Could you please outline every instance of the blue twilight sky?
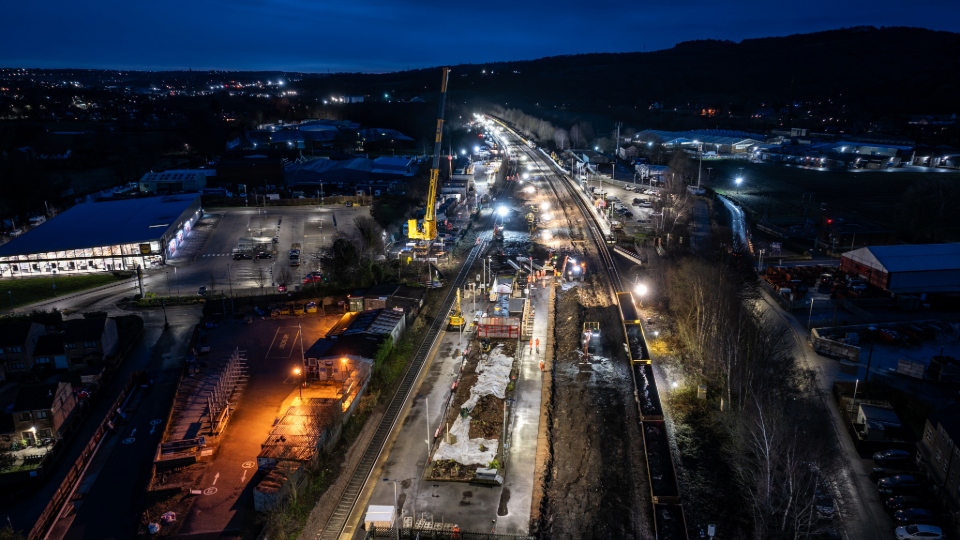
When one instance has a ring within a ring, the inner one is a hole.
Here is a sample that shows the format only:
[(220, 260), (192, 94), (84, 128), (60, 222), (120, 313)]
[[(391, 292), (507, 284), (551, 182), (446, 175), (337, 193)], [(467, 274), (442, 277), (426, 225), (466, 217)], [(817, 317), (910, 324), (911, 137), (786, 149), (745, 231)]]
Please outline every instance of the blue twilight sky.
[(571, 0), (533, 1), (477, 0), (470, 2), (427, 0), (102, 0), (82, 1), (50, 0), (44, 1), (8, 2), (3, 11), (5, 23), (0, 34), (0, 67), (59, 67), (141, 69), (198, 69), (383, 72), (440, 65), (528, 59), (563, 54), (657, 50), (691, 39), (715, 38), (735, 40), (802, 33), (862, 25), (885, 26), (913, 26), (960, 32), (960, 8), (955, 0), (764, 0), (613, 1), (609, 0), (577, 1)]

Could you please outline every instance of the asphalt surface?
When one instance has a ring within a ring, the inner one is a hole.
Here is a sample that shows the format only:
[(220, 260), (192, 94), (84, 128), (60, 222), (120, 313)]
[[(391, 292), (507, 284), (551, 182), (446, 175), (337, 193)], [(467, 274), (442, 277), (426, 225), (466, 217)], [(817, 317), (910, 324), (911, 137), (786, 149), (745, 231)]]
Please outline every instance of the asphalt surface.
[[(3, 514), (9, 515), (14, 529), (24, 531), (31, 528), (79, 455), (134, 371), (164, 368), (155, 361), (155, 347), (164, 333), (164, 320), (161, 312), (151, 310), (135, 313), (144, 318), (145, 327), (142, 336), (119, 367), (114, 377), (102, 388), (99, 400), (89, 416), (82, 424), (77, 434), (70, 439), (65, 453), (56, 463), (53, 471), (35, 491), (4, 502)], [(197, 322), (197, 311), (195, 307), (168, 307), (168, 317), (171, 327), (166, 333), (178, 336)], [(131, 447), (120, 454), (125, 465), (114, 468), (122, 474), (134, 469), (127, 468), (145, 455), (151, 455), (154, 448), (149, 448), (146, 440), (144, 444)], [(141, 410), (150, 410), (154, 407), (165, 408), (170, 402), (164, 398), (164, 389), (161, 382), (149, 398), (144, 401)], [(119, 499), (114, 494), (106, 508), (132, 500), (130, 497)], [(128, 433), (128, 426), (117, 426), (120, 434)], [(138, 482), (137, 478), (129, 474), (123, 481)], [(110, 538), (97, 533), (89, 538)], [(118, 437), (116, 432), (107, 437)], [(129, 425), (130, 430), (138, 425)], [(140, 454), (136, 452), (143, 451), (147, 454)], [(159, 416), (165, 418), (166, 412)], [(121, 537), (126, 537), (128, 533), (124, 533)], [(121, 313), (114, 309), (114, 314)]]

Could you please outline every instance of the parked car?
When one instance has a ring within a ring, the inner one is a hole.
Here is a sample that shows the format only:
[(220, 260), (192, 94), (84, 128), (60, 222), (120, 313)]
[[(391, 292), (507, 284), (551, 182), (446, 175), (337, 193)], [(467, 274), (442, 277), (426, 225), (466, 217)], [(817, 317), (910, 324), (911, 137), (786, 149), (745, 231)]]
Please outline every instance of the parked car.
[(894, 513), (894, 518), (895, 525), (905, 525), (914, 523), (919, 524), (936, 524), (937, 519), (933, 511), (925, 508), (908, 508), (899, 510)]
[(256, 259), (272, 259), (272, 254), (270, 254), (265, 252), (261, 252), (256, 255)]
[(205, 286), (200, 286), (198, 290), (198, 295), (201, 296), (205, 296), (205, 295), (207, 292), (207, 287)]
[(818, 516), (829, 519), (835, 515), (836, 509), (833, 498), (824, 493), (818, 493), (815, 502), (815, 506)]
[(900, 469), (895, 469), (880, 467), (875, 467), (871, 470), (870, 477), (872, 480), (877, 481), (881, 479), (886, 477), (904, 474), (912, 474), (911, 471), (904, 470)]
[(873, 459), (876, 465), (882, 467), (892, 467), (901, 466), (907, 463), (911, 460), (912, 454), (904, 450), (892, 449), (873, 454)]
[(880, 479), (878, 483), (879, 489), (882, 494), (896, 495), (914, 493), (919, 490), (922, 484), (920, 478), (912, 475), (897, 475)]
[(908, 524), (910, 525), (896, 527), (895, 532), (897, 540), (943, 540), (944, 537), (941, 529), (936, 526), (925, 524)]
[(623, 215), (627, 218), (633, 218), (634, 216), (634, 215), (631, 211), (627, 210)]
[(305, 284), (314, 283), (318, 283), (322, 282), (323, 278), (323, 274), (320, 272), (311, 272), (304, 277), (302, 281)]
[(235, 253), (233, 257), (233, 260), (252, 260), (253, 258), (251, 255), (243, 253)]
[(282, 284), (278, 284), (277, 288), (278, 292), (286, 292), (287, 288), (286, 285)]
[(885, 509), (890, 513), (906, 508), (910, 508), (916, 506), (922, 506), (923, 500), (917, 496), (905, 495), (903, 496), (899, 496), (888, 498), (884, 503)]
[(349, 201), (345, 203), (345, 207), (353, 207), (354, 205), (354, 203)]

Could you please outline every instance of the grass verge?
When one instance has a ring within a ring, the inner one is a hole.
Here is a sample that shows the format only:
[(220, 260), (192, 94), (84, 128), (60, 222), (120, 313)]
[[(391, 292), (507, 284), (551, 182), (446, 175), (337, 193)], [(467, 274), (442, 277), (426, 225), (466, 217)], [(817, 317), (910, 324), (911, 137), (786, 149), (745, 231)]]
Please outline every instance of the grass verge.
[(130, 279), (126, 277), (119, 278), (109, 273), (100, 274), (43, 276), (3, 279), (0, 283), (0, 306), (4, 303), (11, 309), (64, 296), (81, 291)]

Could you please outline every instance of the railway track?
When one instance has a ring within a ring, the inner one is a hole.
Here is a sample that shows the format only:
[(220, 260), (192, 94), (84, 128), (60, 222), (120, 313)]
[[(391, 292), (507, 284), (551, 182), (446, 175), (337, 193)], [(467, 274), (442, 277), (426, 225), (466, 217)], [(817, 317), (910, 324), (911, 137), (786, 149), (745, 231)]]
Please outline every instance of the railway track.
[(623, 331), (627, 342), (636, 402), (640, 416), (640, 426), (651, 496), (654, 529), (658, 539), (687, 539), (688, 535), (672, 453), (648, 346), (631, 292), (624, 292), (623, 283), (610, 252), (607, 248), (606, 239), (582, 196), (552, 160), (520, 143), (523, 153), (536, 162), (547, 164), (557, 182), (546, 182), (564, 207), (564, 213), (569, 216), (569, 205), (558, 190), (558, 183), (574, 203), (576, 208), (585, 219), (585, 226), (597, 252), (594, 262), (602, 265), (609, 280), (611, 298), (619, 307)]
[(486, 245), (486, 238), (481, 243), (473, 247), (449, 289), (434, 321), (403, 376), (401, 381), (362, 456), (346, 485), (330, 517), (322, 529), (317, 533), (316, 538), (323, 540), (335, 540), (340, 537), (358, 501), (363, 488), (369, 480), (374, 468), (382, 453), (386, 442), (395, 427), (402, 409), (415, 390), (415, 384), (420, 375), (428, 356), (447, 324), (446, 314), (450, 311), (457, 289), (461, 288), (474, 262)]

